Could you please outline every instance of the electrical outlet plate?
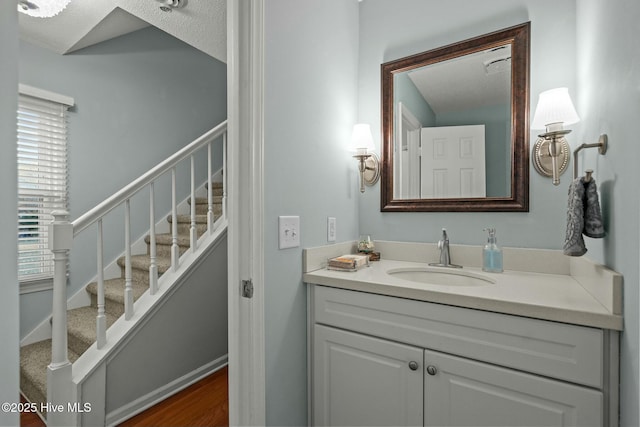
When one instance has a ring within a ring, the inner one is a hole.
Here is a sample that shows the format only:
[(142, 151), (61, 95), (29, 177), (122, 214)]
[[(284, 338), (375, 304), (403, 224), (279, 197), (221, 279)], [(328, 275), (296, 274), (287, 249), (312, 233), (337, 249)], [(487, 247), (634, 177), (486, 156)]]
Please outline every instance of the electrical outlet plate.
[(279, 249), (291, 248), (300, 246), (300, 216), (279, 216)]
[(335, 242), (336, 240), (336, 218), (334, 217), (328, 217), (327, 224), (327, 241), (330, 242)]

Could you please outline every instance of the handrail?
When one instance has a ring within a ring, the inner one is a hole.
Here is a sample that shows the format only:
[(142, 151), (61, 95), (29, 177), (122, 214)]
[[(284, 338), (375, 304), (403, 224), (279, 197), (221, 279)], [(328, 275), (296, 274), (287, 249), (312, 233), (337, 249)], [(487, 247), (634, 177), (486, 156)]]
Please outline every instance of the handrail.
[(74, 236), (75, 236), (124, 202), (146, 186), (155, 180), (209, 142), (225, 133), (227, 128), (227, 121), (225, 120), (217, 126), (203, 134), (191, 143), (144, 174), (78, 218), (72, 222)]

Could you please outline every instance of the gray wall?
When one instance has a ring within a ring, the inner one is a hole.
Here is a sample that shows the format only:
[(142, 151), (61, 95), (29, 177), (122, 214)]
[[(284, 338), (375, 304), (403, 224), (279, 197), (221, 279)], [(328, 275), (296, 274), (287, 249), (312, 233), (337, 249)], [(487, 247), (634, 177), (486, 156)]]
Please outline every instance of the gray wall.
[[(531, 112), (535, 109), (538, 92), (558, 86), (568, 86), (571, 94), (575, 94), (576, 57), (575, 0), (501, 0), (483, 1), (480, 8), (471, 0), (436, 1), (432, 0), (366, 0), (360, 4), (360, 27), (359, 98), (358, 121), (371, 123), (373, 129), (380, 129), (380, 64), (392, 60), (525, 22), (531, 20)], [(360, 232), (371, 234), (375, 239), (432, 242), (438, 241), (441, 227), (448, 227), (452, 242), (466, 244), (482, 244), (486, 241), (482, 228), (498, 225), (497, 235), (501, 245), (546, 248), (560, 248), (565, 234), (566, 185), (571, 175), (563, 175), (563, 186), (554, 187), (549, 180), (533, 172), (530, 177), (530, 213), (380, 213), (380, 185), (359, 198)], [(378, 147), (380, 143), (380, 133), (373, 135)], [(554, 62), (553, 71), (547, 66)]]
[(227, 239), (224, 235), (211, 251), (201, 259), (185, 280), (157, 312), (153, 313), (148, 321), (144, 323), (137, 332), (134, 339), (127, 343), (121, 351), (109, 361), (107, 367), (106, 410), (108, 414), (205, 365), (227, 354)]
[[(360, 5), (360, 62), (359, 121), (371, 123), (374, 129), (380, 125), (380, 101), (379, 63), (531, 20), (531, 115), (534, 111), (540, 91), (567, 85), (582, 118), (567, 139), (574, 148), (582, 142), (596, 142), (599, 133), (607, 132), (611, 139), (612, 149), (604, 158), (592, 152), (584, 154), (580, 169), (593, 168), (599, 184), (607, 237), (601, 240), (587, 239), (588, 257), (606, 264), (625, 275), (625, 327), (621, 347), (621, 379), (622, 425), (635, 426), (639, 425), (638, 402), (638, 258), (638, 217), (637, 162), (640, 157), (635, 125), (639, 114), (638, 89), (640, 52), (637, 44), (640, 13), (638, 3), (630, 0), (606, 4), (600, 1), (550, 0), (503, 0), (483, 1), (481, 9), (471, 0), (434, 1), (412, 0), (367, 0)], [(376, 239), (434, 242), (438, 240), (440, 227), (448, 227), (452, 242), (466, 244), (480, 244), (484, 242), (482, 227), (498, 224), (498, 241), (505, 246), (558, 249), (562, 247), (566, 224), (567, 188), (571, 178), (570, 171), (562, 176), (562, 184), (555, 188), (549, 180), (539, 175), (530, 167), (530, 213), (380, 213), (379, 208), (379, 191), (370, 191), (360, 198), (360, 231), (372, 234)], [(537, 132), (531, 132), (531, 144)], [(606, 33), (593, 28), (607, 28)]]
[(395, 75), (393, 79), (394, 95), (394, 111), (397, 110), (398, 103), (402, 102), (420, 122), (423, 127), (430, 127), (436, 125), (436, 116), (430, 106), (422, 96), (410, 78), (408, 73), (400, 73)]
[[(356, 163), (347, 150), (352, 128), (356, 122), (358, 37), (358, 0), (267, 0), (265, 4), (265, 236), (265, 297), (267, 420), (268, 425), (307, 425), (306, 360), (306, 289), (302, 281), (302, 248), (327, 244), (327, 216), (337, 217), (337, 241), (354, 240), (358, 234), (357, 204), (360, 197), (357, 186)], [(301, 248), (278, 250), (277, 232), (279, 215), (299, 215), (301, 219)]]
[[(18, 61), (17, 14), (15, 2), (0, 2), (0, 77), (0, 142), (1, 146), (0, 169), (0, 233), (3, 237), (0, 246), (0, 269), (2, 280), (0, 288), (0, 330), (0, 402), (19, 402), (19, 381), (18, 377), (19, 365), (19, 330), (17, 321), (19, 317), (17, 271), (17, 231), (16, 135), (17, 86), (18, 80), (17, 59)], [(0, 411), (0, 425), (5, 426), (19, 425), (19, 414)]]
[[(20, 82), (74, 97), (76, 105), (69, 114), (70, 169), (70, 212), (73, 220), (188, 143), (226, 119), (226, 65), (154, 27), (145, 29), (62, 56), (24, 42), (20, 44)], [(95, 230), (90, 228), (74, 242), (71, 264), (72, 270), (69, 296), (95, 276)], [(21, 335), (26, 334), (51, 312), (50, 291), (21, 296)], [(110, 262), (124, 251), (123, 210), (118, 208), (105, 221), (105, 263)], [(140, 236), (148, 230), (148, 194), (145, 190), (143, 195), (132, 200), (132, 228), (134, 236)], [(168, 175), (156, 185), (158, 219), (170, 211), (170, 183)], [(181, 200), (188, 194), (188, 162), (184, 162), (179, 171), (178, 181)], [(206, 163), (199, 161), (197, 167), (201, 183), (205, 181)]]
[[(588, 257), (607, 265), (624, 274), (624, 302), (625, 328), (621, 344), (621, 419), (624, 426), (640, 426), (638, 382), (639, 378), (638, 358), (639, 352), (639, 292), (640, 238), (640, 193), (638, 189), (638, 162), (640, 158), (637, 121), (640, 116), (640, 22), (640, 3), (634, 0), (615, 1), (615, 7), (598, 0), (577, 1), (578, 21), (578, 89), (576, 107), (582, 119), (575, 135), (569, 135), (574, 142), (597, 142), (598, 135), (605, 133), (609, 135), (610, 147), (605, 156), (599, 155), (595, 149), (588, 150), (579, 156), (579, 174), (591, 167), (600, 189), (602, 211), (607, 235), (604, 239), (587, 239)], [(593, 32), (596, 27), (608, 30)]]

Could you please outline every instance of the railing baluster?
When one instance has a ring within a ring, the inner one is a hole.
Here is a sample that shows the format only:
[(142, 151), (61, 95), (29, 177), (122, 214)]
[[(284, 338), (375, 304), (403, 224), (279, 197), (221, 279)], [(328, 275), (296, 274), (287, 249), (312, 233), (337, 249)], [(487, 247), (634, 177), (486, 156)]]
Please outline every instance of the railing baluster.
[(97, 304), (98, 312), (96, 320), (97, 349), (101, 349), (106, 343), (106, 326), (105, 303), (104, 265), (103, 256), (103, 221), (101, 218), (97, 223)]
[(190, 182), (191, 188), (191, 214), (190, 237), (190, 247), (192, 252), (195, 252), (197, 249), (197, 236), (196, 213), (195, 183), (195, 156), (192, 154), (190, 158), (190, 166), (191, 178)]
[(149, 276), (150, 294), (155, 295), (158, 289), (158, 278), (157, 255), (155, 221), (155, 198), (154, 185), (153, 181), (150, 185), (150, 236), (149, 251), (150, 257)]
[(212, 176), (212, 142), (210, 141), (207, 146), (207, 157), (208, 161), (207, 176), (207, 194), (208, 200), (207, 223), (207, 227), (209, 234), (213, 233), (214, 216), (213, 207), (213, 199)]
[(179, 257), (178, 234), (178, 227), (177, 206), (176, 183), (176, 168), (173, 166), (171, 180), (172, 178), (172, 236), (171, 259), (171, 264), (173, 271), (177, 271), (179, 264)]
[(222, 179), (222, 211), (221, 215), (223, 219), (227, 218), (226, 202), (227, 200), (227, 159), (227, 136), (228, 134), (226, 130), (223, 134), (223, 156)]
[(130, 201), (128, 198), (125, 202), (125, 288), (124, 292), (125, 314), (125, 320), (130, 320), (133, 316), (133, 302), (132, 279), (131, 239), (130, 220)]

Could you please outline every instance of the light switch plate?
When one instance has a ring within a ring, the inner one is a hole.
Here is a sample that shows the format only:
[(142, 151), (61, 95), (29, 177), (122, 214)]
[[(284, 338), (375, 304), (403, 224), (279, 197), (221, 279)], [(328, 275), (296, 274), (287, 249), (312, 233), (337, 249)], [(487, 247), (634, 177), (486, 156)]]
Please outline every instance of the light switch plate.
[(279, 216), (279, 249), (291, 248), (300, 246), (300, 216)]
[(334, 217), (328, 217), (327, 224), (327, 241), (330, 242), (335, 242), (336, 240), (336, 218)]

